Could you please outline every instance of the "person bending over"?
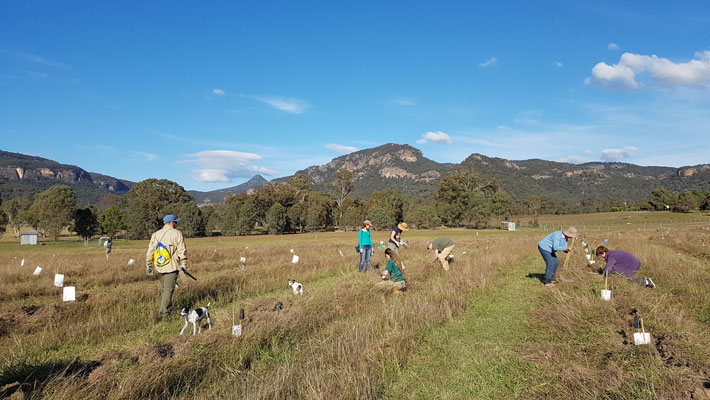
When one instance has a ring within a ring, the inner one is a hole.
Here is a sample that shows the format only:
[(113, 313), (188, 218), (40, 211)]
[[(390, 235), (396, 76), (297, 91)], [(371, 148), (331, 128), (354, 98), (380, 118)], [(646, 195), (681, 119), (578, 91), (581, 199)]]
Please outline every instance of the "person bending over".
[(546, 264), (545, 277), (543, 283), (547, 286), (556, 284), (555, 283), (556, 272), (559, 265), (559, 261), (555, 253), (561, 251), (567, 252), (571, 251), (571, 247), (568, 243), (569, 238), (576, 238), (578, 235), (577, 229), (573, 226), (567, 228), (560, 231), (553, 232), (541, 240), (538, 245), (538, 249)]

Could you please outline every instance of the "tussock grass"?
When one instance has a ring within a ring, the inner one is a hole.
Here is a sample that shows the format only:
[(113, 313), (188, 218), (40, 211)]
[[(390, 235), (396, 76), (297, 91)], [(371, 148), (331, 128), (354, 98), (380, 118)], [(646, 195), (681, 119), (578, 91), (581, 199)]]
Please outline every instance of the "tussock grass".
[[(188, 240), (190, 271), (200, 279), (196, 282), (182, 276), (174, 298), (174, 308), (210, 305), (213, 327), (197, 336), (177, 336), (183, 322), (175, 318), (156, 324), (154, 318), (159, 299), (158, 281), (144, 274), (145, 241), (116, 241), (110, 261), (106, 261), (100, 248), (65, 242), (29, 248), (0, 242), (0, 392), (35, 398), (317, 398), (544, 398), (651, 398), (701, 394), (710, 364), (707, 312), (708, 261), (691, 243), (708, 232), (696, 226), (677, 244), (658, 239), (658, 230), (626, 231), (621, 236), (596, 231), (584, 237), (593, 247), (609, 235), (610, 247), (627, 249), (643, 259), (643, 273), (653, 277), (660, 288), (652, 291), (634, 287), (612, 276), (613, 302), (601, 302), (598, 292), (604, 282), (584, 266), (584, 258), (576, 253), (563, 276), (574, 281), (556, 288), (542, 288), (536, 276), (545, 269), (535, 249), (541, 230), (516, 232), (458, 230), (407, 232), (410, 248), (401, 251), (409, 288), (403, 296), (380, 292), (377, 272), (358, 273), (353, 233), (334, 233)], [(456, 241), (456, 260), (448, 274), (429, 262), (432, 256), (423, 250), (426, 239), (447, 235)], [(633, 312), (643, 316), (655, 339), (653, 346), (633, 347)], [(65, 274), (66, 285), (77, 285), (78, 302), (61, 304), (61, 289), (52, 287), (54, 269)], [(243, 337), (231, 338), (232, 315), (244, 307)], [(286, 282), (290, 277), (305, 284), (305, 296), (294, 296)], [(373, 264), (385, 265), (382, 252), (373, 255)], [(38, 278), (31, 275), (37, 264), (45, 269)], [(374, 240), (386, 240), (387, 232), (375, 232)], [(302, 260), (291, 265), (291, 248)], [(283, 303), (283, 310), (272, 311), (277, 300)], [(248, 258), (243, 272), (238, 258)], [(137, 260), (134, 266), (126, 265), (129, 258)]]

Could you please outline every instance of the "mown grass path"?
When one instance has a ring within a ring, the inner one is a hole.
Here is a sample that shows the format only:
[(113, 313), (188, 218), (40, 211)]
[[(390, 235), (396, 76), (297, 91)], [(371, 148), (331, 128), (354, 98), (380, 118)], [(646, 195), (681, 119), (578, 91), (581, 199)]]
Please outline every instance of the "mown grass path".
[(533, 364), (522, 359), (518, 353), (533, 333), (528, 323), (531, 305), (530, 298), (545, 290), (537, 278), (528, 278), (534, 263), (534, 255), (530, 255), (514, 266), (502, 268), (500, 276), (486, 289), (472, 292), (465, 312), (451, 324), (433, 330), (423, 336), (418, 349), (410, 358), (404, 370), (392, 377), (393, 382), (385, 397), (393, 399), (404, 398), (431, 398), (450, 399), (473, 398), (509, 398), (535, 387), (537, 383), (535, 379), (536, 369)]

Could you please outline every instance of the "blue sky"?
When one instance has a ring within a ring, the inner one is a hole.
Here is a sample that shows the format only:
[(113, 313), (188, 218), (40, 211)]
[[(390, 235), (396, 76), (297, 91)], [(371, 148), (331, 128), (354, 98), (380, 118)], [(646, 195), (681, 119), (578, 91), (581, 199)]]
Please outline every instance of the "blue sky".
[(326, 162), (342, 154), (391, 142), (411, 144), (438, 162), (460, 162), (472, 153), (515, 159), (538, 158), (559, 161), (622, 161), (645, 165), (683, 166), (710, 162), (710, 3), (702, 1), (672, 2), (566, 1), (528, 2), (459, 2), (377, 1), (343, 2), (249, 1), (196, 3), (184, 1), (158, 2), (35, 1), (1, 0), (0, 15), (0, 149), (41, 156), (124, 179), (168, 178), (190, 189), (211, 190), (239, 184), (258, 172), (270, 179)]

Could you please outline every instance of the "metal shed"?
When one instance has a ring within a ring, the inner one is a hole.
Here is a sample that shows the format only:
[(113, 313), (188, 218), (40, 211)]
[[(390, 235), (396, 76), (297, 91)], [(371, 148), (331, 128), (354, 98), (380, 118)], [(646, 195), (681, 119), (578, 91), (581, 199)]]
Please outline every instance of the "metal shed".
[(37, 232), (29, 232), (25, 233), (21, 233), (21, 245), (26, 245), (24, 244), (33, 245), (37, 245), (38, 241), (38, 237), (39, 233)]
[(502, 230), (515, 231), (516, 229), (516, 223), (514, 222), (505, 221), (501, 222), (501, 228)]

